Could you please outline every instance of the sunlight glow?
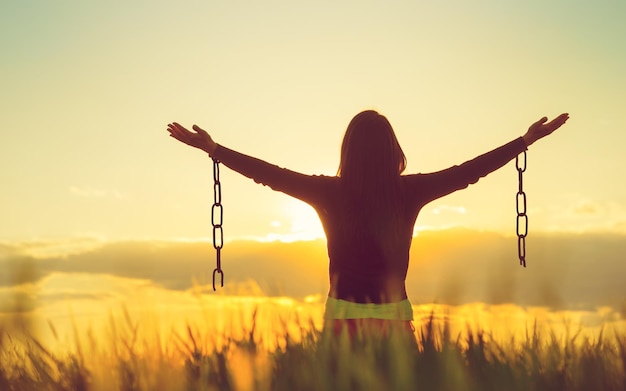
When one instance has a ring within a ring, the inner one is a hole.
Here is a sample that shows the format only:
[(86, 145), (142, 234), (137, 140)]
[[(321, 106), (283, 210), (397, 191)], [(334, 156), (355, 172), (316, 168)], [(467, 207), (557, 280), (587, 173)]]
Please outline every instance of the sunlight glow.
[(278, 235), (281, 241), (292, 242), (290, 241), (305, 240), (325, 239), (325, 234), (321, 223), (314, 209), (305, 203), (294, 199), (289, 199), (283, 204), (283, 209), (290, 221), (290, 231), (282, 235)]

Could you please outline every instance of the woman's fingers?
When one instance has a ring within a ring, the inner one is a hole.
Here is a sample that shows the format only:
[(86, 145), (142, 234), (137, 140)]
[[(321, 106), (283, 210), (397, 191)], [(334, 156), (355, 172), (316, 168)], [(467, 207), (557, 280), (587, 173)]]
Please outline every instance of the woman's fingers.
[(551, 131), (553, 131), (557, 129), (565, 123), (569, 117), (568, 113), (563, 113), (554, 119), (549, 123), (547, 125)]
[(168, 124), (168, 130), (171, 136), (178, 140), (187, 144), (191, 143), (193, 134), (183, 127), (177, 123)]
[(554, 120), (555, 121), (559, 124), (557, 125), (560, 126), (564, 124), (569, 118), (569, 114), (567, 113), (563, 113)]
[(542, 125), (547, 121), (547, 117), (543, 116), (545, 117), (543, 117), (531, 125), (531, 128), (538, 128)]

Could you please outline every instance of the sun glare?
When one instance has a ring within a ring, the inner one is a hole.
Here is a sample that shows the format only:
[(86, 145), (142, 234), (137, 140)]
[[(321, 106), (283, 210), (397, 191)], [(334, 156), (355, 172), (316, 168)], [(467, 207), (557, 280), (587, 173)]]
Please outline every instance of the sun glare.
[(323, 239), (325, 236), (321, 223), (315, 211), (312, 207), (301, 201), (293, 199), (288, 199), (283, 206), (286, 215), (289, 220), (290, 224), (289, 232), (286, 236), (289, 241)]

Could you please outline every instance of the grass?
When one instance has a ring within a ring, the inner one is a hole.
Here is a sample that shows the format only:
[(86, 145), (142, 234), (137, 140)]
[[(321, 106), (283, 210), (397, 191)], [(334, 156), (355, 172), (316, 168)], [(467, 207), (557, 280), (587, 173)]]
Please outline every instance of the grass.
[[(0, 331), (0, 391), (53, 390), (120, 390), (124, 391), (149, 390), (455, 390), (626, 390), (626, 335), (623, 331), (605, 330), (593, 338), (578, 332), (559, 334), (540, 329), (536, 324), (528, 329), (525, 337), (519, 340), (495, 341), (486, 331), (468, 328), (463, 334), (452, 335), (449, 327), (433, 315), (417, 328), (413, 342), (395, 334), (386, 339), (358, 337), (354, 339), (330, 337), (306, 322), (295, 325), (300, 333), (278, 332), (274, 341), (267, 341), (267, 333), (260, 333), (252, 312), (250, 325), (242, 337), (235, 338), (225, 333), (216, 337), (190, 325), (180, 331), (172, 330), (166, 337), (141, 325), (125, 313), (122, 320), (111, 320), (110, 336), (98, 339), (87, 330), (75, 330), (73, 348), (54, 352), (32, 336)], [(294, 329), (290, 324), (278, 324), (278, 330)], [(49, 325), (57, 340), (56, 329)]]

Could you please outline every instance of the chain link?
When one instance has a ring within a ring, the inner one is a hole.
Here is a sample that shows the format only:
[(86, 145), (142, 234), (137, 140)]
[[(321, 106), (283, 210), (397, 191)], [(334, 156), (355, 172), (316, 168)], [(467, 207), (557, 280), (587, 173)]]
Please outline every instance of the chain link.
[[(519, 183), (518, 191), (516, 195), (516, 208), (517, 214), (516, 227), (516, 231), (518, 239), (518, 255), (521, 265), (526, 268), (526, 239), (528, 232), (527, 200), (526, 195), (523, 189), (523, 174), (526, 170), (527, 160), (526, 151), (516, 157), (516, 168), (518, 172), (518, 185)], [(523, 164), (519, 161), (523, 160)], [(523, 154), (523, 159), (520, 158)]]
[(213, 241), (213, 246), (216, 251), (216, 267), (213, 272), (213, 288), (214, 292), (216, 289), (215, 285), (216, 275), (219, 274), (221, 278), (221, 288), (224, 284), (224, 274), (221, 268), (221, 250), (223, 246), (223, 207), (221, 203), (221, 186), (219, 168), (219, 160), (213, 158), (213, 168), (214, 190), (214, 201), (211, 212), (211, 221), (213, 229), (212, 235)]

